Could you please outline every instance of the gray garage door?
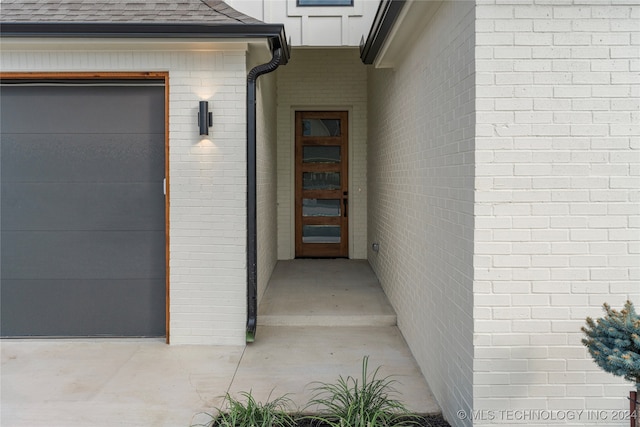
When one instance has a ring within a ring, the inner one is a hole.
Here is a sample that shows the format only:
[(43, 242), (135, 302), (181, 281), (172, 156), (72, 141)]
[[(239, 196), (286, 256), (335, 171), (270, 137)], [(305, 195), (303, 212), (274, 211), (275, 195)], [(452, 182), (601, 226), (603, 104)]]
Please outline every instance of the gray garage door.
[(163, 185), (165, 136), (164, 89), (162, 81), (80, 81), (12, 82), (4, 80), (0, 89), (0, 124), (1, 232), (0, 335), (5, 336), (165, 336), (165, 222)]

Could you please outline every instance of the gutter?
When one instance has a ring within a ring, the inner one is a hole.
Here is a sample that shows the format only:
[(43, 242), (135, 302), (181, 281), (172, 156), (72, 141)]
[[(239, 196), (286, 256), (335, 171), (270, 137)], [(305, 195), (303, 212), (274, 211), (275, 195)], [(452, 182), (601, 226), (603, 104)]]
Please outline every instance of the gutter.
[(283, 53), (286, 49), (273, 46), (272, 51), (272, 58), (270, 62), (256, 66), (247, 74), (247, 311), (246, 342), (254, 342), (257, 324), (257, 211), (256, 142), (257, 138), (256, 131), (256, 81), (259, 76), (275, 71), (282, 62)]
[(254, 342), (257, 320), (257, 222), (256, 163), (256, 81), (258, 77), (276, 70), (278, 66), (287, 64), (290, 54), (283, 24), (252, 23), (246, 24), (182, 24), (160, 23), (75, 23), (49, 22), (27, 23), (5, 22), (0, 24), (0, 37), (47, 37), (70, 38), (205, 38), (227, 39), (268, 38), (272, 57), (270, 62), (256, 66), (247, 74), (247, 315), (246, 342)]
[(364, 64), (373, 64), (376, 58), (383, 46), (397, 19), (406, 3), (406, 0), (382, 0), (378, 8), (377, 12), (366, 40), (361, 42), (360, 49), (360, 58)]

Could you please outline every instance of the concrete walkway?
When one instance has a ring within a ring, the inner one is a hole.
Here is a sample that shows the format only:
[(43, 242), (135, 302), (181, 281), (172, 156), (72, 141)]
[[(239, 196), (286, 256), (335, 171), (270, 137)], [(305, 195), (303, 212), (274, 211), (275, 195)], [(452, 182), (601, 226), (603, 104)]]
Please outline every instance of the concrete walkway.
[(273, 273), (266, 292), (260, 303), (258, 321), (258, 325), (284, 326), (396, 326), (396, 314), (385, 295), (376, 276), (366, 260), (328, 259), (297, 259), (278, 262)]
[(339, 375), (360, 377), (362, 358), (368, 354), (370, 371), (381, 365), (379, 376), (394, 375), (399, 398), (417, 413), (440, 412), (397, 326), (264, 326), (259, 326), (256, 342), (247, 346), (167, 346), (160, 340), (2, 340), (1, 345), (1, 389), (0, 426), (59, 426), (189, 426), (211, 420), (201, 412), (212, 412), (222, 404), (222, 397), (227, 391), (237, 398), (240, 391), (251, 391), (257, 400), (264, 402), (269, 396), (276, 397), (286, 394), (301, 408), (312, 394), (312, 381), (334, 382)]

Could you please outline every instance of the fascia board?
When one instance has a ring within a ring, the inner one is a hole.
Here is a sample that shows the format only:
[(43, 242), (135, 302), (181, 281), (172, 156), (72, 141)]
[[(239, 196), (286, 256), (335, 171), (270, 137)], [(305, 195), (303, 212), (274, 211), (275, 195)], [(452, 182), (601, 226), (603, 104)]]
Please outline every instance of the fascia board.
[(53, 23), (48, 22), (36, 23), (20, 23), (6, 22), (0, 24), (0, 37), (4, 40), (12, 38), (65, 38), (76, 39), (80, 38), (107, 39), (170, 39), (174, 40), (187, 39), (215, 39), (222, 42), (235, 41), (249, 42), (256, 39), (267, 39), (275, 48), (282, 47), (282, 65), (288, 62), (290, 52), (283, 24), (163, 24), (151, 23), (143, 24), (121, 23)]

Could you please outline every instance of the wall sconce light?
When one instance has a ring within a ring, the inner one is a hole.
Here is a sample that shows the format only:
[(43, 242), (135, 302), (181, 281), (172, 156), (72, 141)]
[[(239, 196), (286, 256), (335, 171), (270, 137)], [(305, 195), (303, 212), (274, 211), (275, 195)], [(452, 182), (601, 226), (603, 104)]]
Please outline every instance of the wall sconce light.
[(212, 126), (212, 112), (208, 111), (208, 101), (200, 101), (199, 104), (198, 122), (199, 130), (200, 135), (208, 135), (209, 133), (208, 128)]

